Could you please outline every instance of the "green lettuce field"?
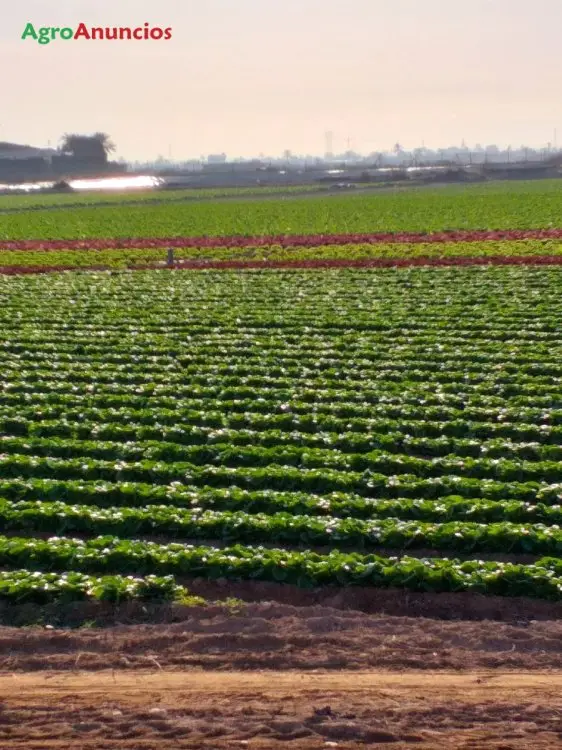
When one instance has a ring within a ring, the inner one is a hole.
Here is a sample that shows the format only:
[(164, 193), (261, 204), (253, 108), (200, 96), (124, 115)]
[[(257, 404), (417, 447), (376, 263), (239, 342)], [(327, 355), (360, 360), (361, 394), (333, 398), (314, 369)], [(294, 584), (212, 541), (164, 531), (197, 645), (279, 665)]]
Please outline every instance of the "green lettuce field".
[[(121, 205), (79, 205), (63, 210), (52, 210), (54, 203), (85, 201), (85, 196), (65, 195), (47, 198), (40, 196), (0, 196), (0, 240), (54, 240), (139, 237), (165, 237), (235, 235), (291, 235), (328, 233), (431, 232), (455, 229), (477, 230), (534, 229), (559, 226), (562, 189), (559, 179), (505, 183), (497, 182), (482, 184), (373, 192), (369, 194), (289, 197), (276, 200), (243, 199), (243, 193), (238, 191), (239, 199), (220, 200), (178, 201), (179, 193), (168, 193), (169, 202), (150, 204), (151, 195), (144, 194), (140, 205), (132, 203), (133, 196), (121, 200)], [(88, 201), (114, 201), (118, 196), (90, 196)], [(45, 203), (36, 210), (40, 198)], [(200, 195), (210, 197), (208, 190)], [(191, 198), (195, 190), (185, 195)]]
[(504, 266), (372, 269), (73, 272), (42, 275), (0, 275), (0, 598), (15, 601), (148, 598), (185, 599), (191, 578), (276, 581), (304, 586), (353, 585), (535, 597), (559, 601), (562, 595), (562, 267)]

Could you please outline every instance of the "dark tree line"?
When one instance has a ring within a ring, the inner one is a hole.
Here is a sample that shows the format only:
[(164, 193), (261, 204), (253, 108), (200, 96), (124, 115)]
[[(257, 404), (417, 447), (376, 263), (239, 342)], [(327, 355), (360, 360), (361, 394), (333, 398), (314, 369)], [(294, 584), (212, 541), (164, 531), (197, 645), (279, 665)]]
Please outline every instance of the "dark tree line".
[(98, 132), (92, 135), (66, 134), (62, 137), (60, 150), (63, 155), (71, 157), (76, 160), (85, 162), (103, 164), (107, 164), (109, 154), (115, 151), (115, 145), (111, 140), (109, 134)]

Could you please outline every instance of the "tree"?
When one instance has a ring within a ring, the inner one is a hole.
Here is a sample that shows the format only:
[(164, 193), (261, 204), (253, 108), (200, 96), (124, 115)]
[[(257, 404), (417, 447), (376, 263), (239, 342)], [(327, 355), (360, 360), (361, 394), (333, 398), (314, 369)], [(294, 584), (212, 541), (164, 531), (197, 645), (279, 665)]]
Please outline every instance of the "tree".
[(75, 134), (65, 134), (62, 139), (61, 148), (62, 153), (81, 161), (96, 163), (107, 163), (109, 154), (114, 151), (116, 147), (110, 139), (109, 134), (98, 132), (90, 136)]

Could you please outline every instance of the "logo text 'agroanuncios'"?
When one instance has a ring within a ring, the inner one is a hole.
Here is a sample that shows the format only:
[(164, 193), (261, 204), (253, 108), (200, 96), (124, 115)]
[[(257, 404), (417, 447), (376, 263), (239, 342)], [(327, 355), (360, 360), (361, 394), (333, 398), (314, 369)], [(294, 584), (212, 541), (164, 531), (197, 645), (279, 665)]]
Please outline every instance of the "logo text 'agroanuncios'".
[(56, 40), (140, 40), (170, 40), (172, 36), (172, 28), (151, 27), (146, 21), (142, 27), (89, 27), (84, 23), (80, 23), (76, 29), (69, 27), (40, 27), (36, 29), (32, 23), (27, 23), (22, 36), (22, 40), (32, 39), (40, 44), (44, 45)]

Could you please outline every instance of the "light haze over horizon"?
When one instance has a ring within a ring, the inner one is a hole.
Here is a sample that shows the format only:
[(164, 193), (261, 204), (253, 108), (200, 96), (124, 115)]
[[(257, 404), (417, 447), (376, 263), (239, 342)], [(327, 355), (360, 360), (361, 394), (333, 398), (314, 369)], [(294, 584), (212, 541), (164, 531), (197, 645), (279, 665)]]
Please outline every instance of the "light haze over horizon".
[[(324, 132), (333, 131), (333, 151), (344, 152), (348, 146), (361, 153), (390, 149), (397, 142), (407, 149), (423, 145), (432, 148), (474, 143), (540, 147), (553, 140), (555, 127), (562, 138), (562, 0), (371, 0), (85, 0), (4, 0), (0, 15), (0, 60), (2, 100), (0, 140), (40, 146), (57, 145), (64, 132), (108, 132), (117, 147), (116, 154), (130, 160), (152, 160), (159, 154), (181, 160), (224, 151), (230, 157), (281, 154), (285, 148), (297, 153), (324, 154)], [(56, 41), (46, 45), (20, 39), (26, 24), (75, 28), (81, 21), (94, 26), (172, 26), (171, 41)]]

